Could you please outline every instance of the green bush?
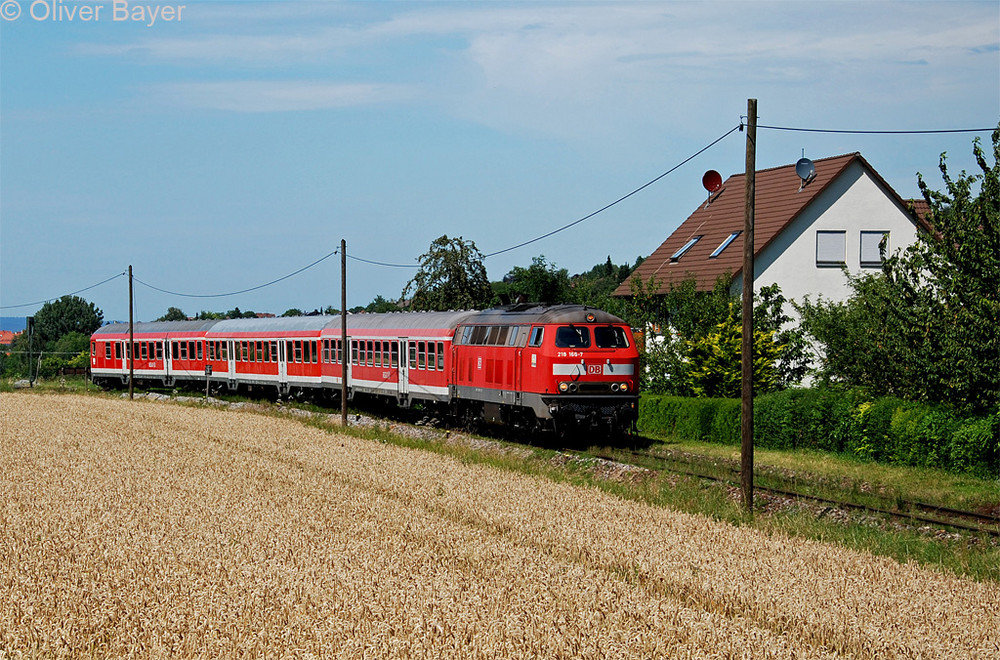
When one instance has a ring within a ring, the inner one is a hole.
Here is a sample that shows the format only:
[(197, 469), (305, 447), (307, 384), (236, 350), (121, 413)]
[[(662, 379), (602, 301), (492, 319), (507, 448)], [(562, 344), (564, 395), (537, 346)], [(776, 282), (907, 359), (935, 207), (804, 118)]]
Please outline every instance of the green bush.
[(952, 435), (947, 446), (947, 457), (951, 468), (956, 471), (969, 473), (986, 478), (1000, 478), (1000, 410), (989, 417), (968, 421), (957, 428)]
[[(788, 390), (754, 397), (754, 442), (757, 447), (771, 449), (807, 449), (851, 455), (864, 460), (914, 466), (937, 467), (980, 475), (998, 475), (1000, 471), (1000, 411), (986, 418), (962, 420), (945, 407), (909, 402), (893, 397), (871, 399), (861, 390), (842, 390), (830, 387)], [(706, 441), (737, 447), (741, 441), (741, 403), (739, 399), (706, 399), (644, 394), (640, 400), (639, 427), (642, 431), (673, 437), (682, 441)]]
[[(733, 399), (693, 398), (652, 395), (643, 395), (640, 400), (638, 425), (643, 431), (670, 436), (687, 441), (735, 442), (739, 443), (739, 427), (740, 401)], [(735, 433), (728, 428), (735, 425)]]
[(949, 412), (929, 404), (911, 404), (905, 407), (899, 407), (893, 412), (889, 434), (890, 446), (886, 448), (884, 459), (892, 463), (925, 467), (940, 467), (948, 464), (947, 448), (952, 435), (959, 426), (959, 422)]

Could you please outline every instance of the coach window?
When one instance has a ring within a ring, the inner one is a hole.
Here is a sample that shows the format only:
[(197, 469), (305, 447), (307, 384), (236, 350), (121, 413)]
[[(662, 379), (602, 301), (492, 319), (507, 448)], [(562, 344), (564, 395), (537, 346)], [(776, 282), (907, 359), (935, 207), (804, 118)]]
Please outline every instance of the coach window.
[(276, 341), (269, 342), (270, 348), (270, 362), (279, 362), (279, 355), (278, 342)]
[(216, 342), (212, 341), (208, 343), (208, 361), (216, 361)]
[(409, 367), (412, 369), (416, 369), (417, 363), (417, 349), (416, 342), (410, 341), (408, 344), (408, 355)]
[(255, 341), (256, 362), (264, 362), (263, 355), (263, 346), (261, 341)]
[(192, 342), (187, 342), (188, 346), (188, 359), (192, 360), (196, 360), (195, 342), (191, 341)]
[(427, 359), (427, 368), (431, 370), (435, 369), (436, 359), (436, 344), (433, 342), (428, 342), (427, 345), (428, 352)]
[(444, 371), (444, 346), (443, 342), (437, 342), (437, 369)]
[(110, 360), (112, 352), (112, 348), (111, 343), (105, 343), (105, 358)]
[(417, 355), (418, 362), (417, 367), (419, 369), (425, 369), (426, 365), (426, 343), (421, 341), (422, 342), (418, 342)]
[(341, 340), (337, 340), (334, 342), (335, 350), (335, 363), (342, 363), (342, 347)]
[(184, 360), (188, 359), (188, 342), (178, 342), (179, 348), (179, 359)]
[(139, 359), (144, 360), (148, 360), (148, 350), (146, 341), (139, 344)]
[(374, 362), (373, 357), (373, 342), (369, 340), (365, 342), (365, 364), (368, 366), (373, 366)]
[(544, 327), (533, 327), (531, 331), (529, 345), (533, 347), (541, 346), (543, 338), (544, 331)]
[(378, 367), (382, 367), (382, 356), (381, 352), (382, 348), (382, 341), (374, 341), (374, 366)]
[(398, 342), (394, 341), (391, 344), (391, 367), (395, 368), (398, 367), (399, 361), (399, 349)]
[(314, 341), (310, 343), (312, 347), (312, 363), (319, 363), (320, 359), (320, 341)]
[(389, 346), (390, 342), (386, 341), (382, 341), (382, 365), (386, 367), (390, 366)]
[(555, 346), (561, 348), (586, 348), (590, 346), (590, 334), (588, 328), (583, 326), (571, 326), (561, 326), (556, 330)]

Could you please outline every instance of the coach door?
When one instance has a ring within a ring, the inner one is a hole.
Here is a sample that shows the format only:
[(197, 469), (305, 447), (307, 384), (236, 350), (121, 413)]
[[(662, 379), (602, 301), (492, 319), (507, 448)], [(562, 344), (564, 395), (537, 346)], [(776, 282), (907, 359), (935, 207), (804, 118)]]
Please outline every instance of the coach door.
[(287, 384), (288, 380), (287, 371), (286, 348), (286, 341), (278, 341), (278, 376), (279, 384), (283, 386)]
[[(410, 345), (413, 342), (409, 342), (401, 337), (396, 344), (398, 352), (397, 393), (399, 399), (402, 400), (408, 396), (409, 389), (408, 376), (408, 357)], [(413, 347), (415, 351), (415, 343)]]
[(227, 368), (228, 378), (230, 381), (234, 381), (236, 377), (236, 368), (235, 364), (236, 360), (236, 353), (235, 348), (237, 343), (231, 340), (227, 340), (228, 347), (227, 356)]

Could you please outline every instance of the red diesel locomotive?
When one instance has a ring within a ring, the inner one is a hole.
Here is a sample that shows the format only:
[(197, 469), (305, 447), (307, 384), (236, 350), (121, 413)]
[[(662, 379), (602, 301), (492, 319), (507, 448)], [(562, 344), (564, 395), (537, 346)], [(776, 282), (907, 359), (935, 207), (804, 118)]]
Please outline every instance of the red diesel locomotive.
[(518, 428), (564, 429), (578, 427), (623, 432), (633, 428), (637, 413), (639, 357), (628, 324), (608, 313), (578, 305), (515, 305), (480, 311), (348, 315), (348, 347), (343, 349), (340, 316), (135, 323), (131, 348), (128, 324), (109, 324), (94, 332), (91, 342), (91, 378), (107, 387), (128, 383), (130, 357), (136, 383), (168, 386), (205, 383), (232, 391), (269, 388), (281, 395), (304, 393), (339, 395), (345, 367), (347, 371), (349, 399), (358, 393), (391, 399), (404, 408), (420, 402), (469, 423), (498, 423)]

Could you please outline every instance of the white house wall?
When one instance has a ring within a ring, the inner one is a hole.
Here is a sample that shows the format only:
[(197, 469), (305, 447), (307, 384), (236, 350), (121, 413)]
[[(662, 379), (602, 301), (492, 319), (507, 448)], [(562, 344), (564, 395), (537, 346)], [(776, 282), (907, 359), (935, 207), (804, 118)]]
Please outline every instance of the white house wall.
[[(846, 231), (846, 265), (851, 273), (878, 272), (878, 267), (860, 267), (861, 231), (889, 231), (888, 254), (916, 240), (916, 228), (907, 213), (883, 187), (859, 162), (854, 162), (814, 200), (797, 219), (775, 238), (773, 242), (755, 258), (755, 290), (777, 282), (786, 299), (800, 301), (806, 296), (815, 301), (820, 294), (825, 300), (844, 301), (851, 294), (846, 279), (840, 267), (817, 266), (816, 253), (817, 230)], [(735, 292), (741, 290), (741, 281), (737, 280), (732, 287)]]

